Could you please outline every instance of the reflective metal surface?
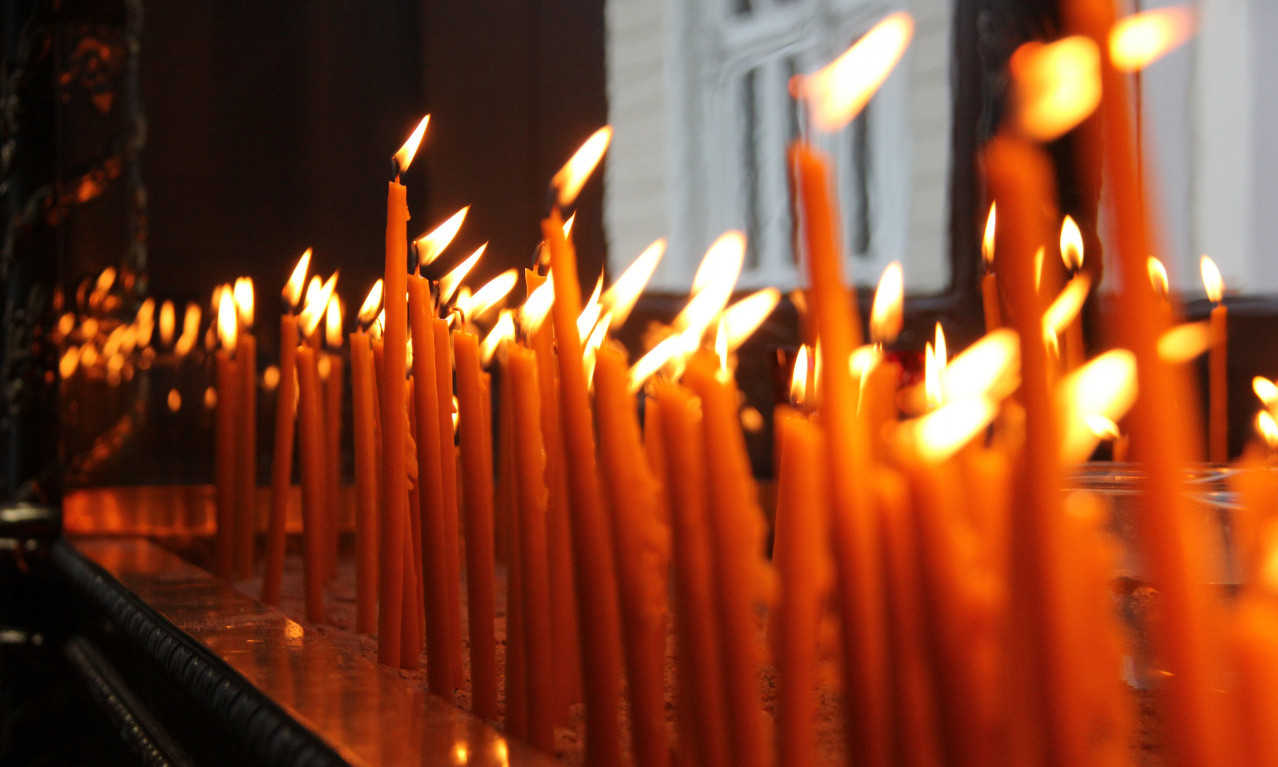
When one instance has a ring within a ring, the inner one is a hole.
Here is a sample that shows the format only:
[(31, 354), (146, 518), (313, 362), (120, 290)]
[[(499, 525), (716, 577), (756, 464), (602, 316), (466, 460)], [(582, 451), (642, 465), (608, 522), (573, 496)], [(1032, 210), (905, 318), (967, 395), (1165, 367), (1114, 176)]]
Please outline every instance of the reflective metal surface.
[(557, 762), (524, 744), (508, 741), (501, 733), (401, 678), (396, 671), (356, 656), (316, 630), (306, 628), (246, 596), (154, 544), (140, 539), (109, 540), (79, 539), (74, 544), (83, 555), (101, 566), (142, 600), (219, 657), (355, 765), (553, 765)]

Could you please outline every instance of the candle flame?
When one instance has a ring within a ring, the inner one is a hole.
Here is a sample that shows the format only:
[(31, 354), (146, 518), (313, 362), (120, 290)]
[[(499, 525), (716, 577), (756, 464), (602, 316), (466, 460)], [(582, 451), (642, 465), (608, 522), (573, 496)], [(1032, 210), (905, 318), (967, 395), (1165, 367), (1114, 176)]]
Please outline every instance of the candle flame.
[(629, 388), (632, 393), (638, 392), (649, 378), (670, 364), (672, 376), (677, 377), (682, 371), (687, 356), (698, 348), (700, 341), (700, 333), (695, 334), (685, 331), (670, 336), (658, 343), (636, 362), (629, 371)]
[(1062, 221), (1060, 237), (1060, 248), (1062, 259), (1067, 269), (1074, 271), (1081, 269), (1084, 261), (1084, 245), (1080, 228), (1073, 218), (1067, 214)]
[[(849, 356), (849, 370), (856, 379), (864, 379), (882, 360), (882, 353), (880, 348), (873, 344), (866, 344), (854, 350)], [(816, 362), (820, 363), (820, 348), (818, 343), (817, 352), (814, 356)], [(819, 363), (815, 372), (819, 373)], [(819, 374), (815, 380), (819, 381)]]
[(172, 345), (176, 323), (174, 303), (170, 300), (165, 300), (161, 305), (159, 318), (160, 338), (161, 342), (166, 346)]
[(100, 274), (96, 281), (95, 292), (100, 294), (104, 294), (109, 291), (114, 284), (117, 276), (117, 270), (113, 267), (106, 267)]
[(558, 206), (565, 207), (572, 204), (608, 148), (612, 135), (612, 127), (604, 126), (590, 136), (555, 175), (552, 179), (552, 185), (557, 191)]
[(948, 362), (942, 376), (942, 387), (949, 401), (982, 397), (998, 402), (1010, 395), (1019, 387), (1020, 369), (1020, 349), (1017, 333), (1009, 328), (1001, 328), (986, 335)]
[(1074, 321), (1083, 307), (1090, 289), (1091, 279), (1087, 273), (1080, 273), (1069, 281), (1049, 307), (1045, 311), (1043, 317), (1043, 330), (1045, 339), (1054, 339)]
[(947, 365), (947, 353), (945, 337), (939, 321), (935, 328), (935, 341), (925, 345), (924, 391), (926, 400), (929, 410), (939, 407), (945, 402), (944, 376)]
[(361, 325), (367, 328), (375, 319), (382, 302), (383, 292), (383, 279), (379, 278), (373, 285), (360, 308), (358, 315), (358, 320)]
[(997, 405), (982, 397), (950, 401), (930, 413), (906, 423), (899, 427), (906, 436), (907, 443), (915, 446), (918, 457), (927, 463), (934, 464), (945, 461), (985, 429), (990, 424), (997, 413)]
[(1084, 421), (1088, 427), (1096, 437), (1103, 441), (1113, 441), (1118, 439), (1122, 435), (1115, 421), (1105, 416), (1093, 413), (1084, 416)]
[(553, 274), (548, 274), (546, 280), (530, 294), (518, 311), (519, 324), (530, 334), (534, 333), (539, 329), (551, 310), (554, 301)]
[(1208, 322), (1201, 322), (1181, 324), (1166, 331), (1158, 338), (1157, 349), (1160, 358), (1171, 364), (1179, 364), (1189, 362), (1207, 351), (1210, 346), (1211, 336)]
[[(183, 330), (174, 345), (174, 351), (177, 356), (185, 356), (193, 349), (198, 338), (202, 312), (201, 308), (197, 303), (189, 302), (184, 313)], [(235, 317), (232, 313), (232, 322)]]
[(337, 295), (332, 295), (328, 301), (325, 316), (325, 326), (326, 346), (331, 349), (339, 349), (342, 344), (342, 310), (341, 301)]
[(781, 295), (777, 288), (764, 288), (734, 303), (723, 311), (719, 325), (723, 330), (728, 351), (735, 351), (747, 340), (770, 315), (779, 302)]
[(240, 325), (246, 328), (252, 328), (254, 324), (254, 291), (251, 277), (241, 277), (236, 279), (233, 290), (233, 296)]
[(79, 347), (72, 345), (65, 350), (59, 361), (59, 374), (63, 380), (69, 379), (75, 372), (79, 364), (80, 358), (80, 351)]
[(982, 256), (987, 270), (991, 268), (994, 262), (995, 250), (996, 218), (997, 220), (996, 207), (996, 202), (991, 202), (984, 230), (981, 248)]
[(564, 222), (561, 228), (564, 235), (565, 239), (570, 239), (576, 216), (575, 210)]
[(584, 339), (589, 335), (597, 323), (602, 312), (600, 301), (604, 276), (602, 271), (597, 279), (595, 287), (577, 319), (578, 337)]
[(1013, 55), (1009, 64), (1017, 99), (1016, 119), (1020, 131), (1031, 139), (1042, 142), (1051, 141), (1073, 128), (1092, 113), (1099, 104), (1101, 95), (1099, 50), (1093, 40), (1080, 36), (1070, 36), (1049, 44), (1034, 42), (1023, 44)]
[(1135, 401), (1137, 392), (1135, 356), (1129, 350), (1115, 349), (1104, 353), (1064, 377), (1057, 386), (1058, 407), (1065, 416), (1061, 419), (1062, 431), (1061, 460), (1068, 464), (1087, 460), (1100, 438), (1089, 425), (1088, 416), (1101, 416), (1115, 422), (1127, 412)]
[(1256, 430), (1263, 439), (1270, 450), (1278, 449), (1278, 422), (1275, 422), (1274, 416), (1268, 410), (1263, 410), (1258, 412), (1255, 420)]
[(235, 302), (231, 291), (223, 290), (220, 295), (217, 322), (219, 340), (228, 353), (234, 353), (237, 341), (237, 323)]
[(384, 335), (386, 320), (385, 308), (383, 307), (379, 312), (376, 319), (369, 328), (371, 338), (377, 340), (381, 340)]
[(1187, 40), (1194, 30), (1194, 12), (1187, 6), (1172, 6), (1142, 12), (1118, 20), (1110, 31), (1108, 43), (1110, 59), (1115, 68), (1124, 72), (1134, 72), (1144, 68)]
[(1156, 294), (1165, 300), (1169, 297), (1169, 281), (1166, 269), (1162, 262), (1157, 257), (1149, 256), (1147, 260), (1147, 270), (1151, 284)]
[(720, 314), (728, 302), (744, 262), (746, 240), (740, 231), (728, 231), (715, 240), (708, 249), (694, 278), (693, 296), (674, 321), (676, 331), (687, 332), (698, 339)]
[(617, 327), (623, 324), (650, 280), (666, 250), (666, 240), (661, 238), (649, 245), (622, 273), (601, 297), (601, 303)]
[(440, 299), (441, 304), (447, 305), (452, 299), (461, 283), (474, 267), (485, 252), (488, 243), (484, 243), (468, 257), (439, 279)]
[(517, 270), (511, 269), (500, 274), (481, 287), (466, 301), (465, 306), (458, 305), (462, 312), (472, 318), (482, 316), (499, 303), (510, 293), (518, 281)]
[(427, 129), (431, 115), (426, 114), (418, 124), (404, 144), (393, 156), (397, 169), (397, 175), (407, 171), (414, 158)]
[(312, 255), (312, 248), (307, 248), (301, 256), (290, 275), (282, 292), (288, 311), (295, 312), (301, 300), (307, 273)]
[(912, 17), (908, 13), (898, 12), (885, 17), (834, 61), (810, 75), (794, 77), (789, 87), (793, 96), (807, 101), (812, 122), (821, 131), (839, 130), (856, 116), (888, 77), (901, 58), (913, 35), (914, 25)]
[(1214, 304), (1219, 304), (1223, 297), (1224, 289), (1224, 283), (1220, 271), (1212, 258), (1205, 254), (1200, 257), (1200, 271), (1205, 291), (1210, 301)]
[(480, 345), (480, 353), (482, 362), (485, 366), (489, 365), (503, 341), (515, 338), (515, 328), (513, 311), (505, 309), (500, 312), (498, 320), (488, 334), (482, 341)]
[(593, 386), (593, 375), (597, 359), (597, 352), (606, 339), (611, 319), (605, 314), (596, 324), (583, 345), (583, 369), (586, 380)]
[(469, 205), (459, 210), (434, 229), (414, 242), (419, 258), (418, 269), (423, 269), (434, 261), (445, 250), (455, 237), (465, 219), (470, 207)]
[(325, 315), (330, 298), (333, 294), (337, 278), (336, 271), (313, 296), (308, 297), (299, 319), (299, 324), (304, 336), (310, 336), (318, 329), (320, 321)]
[[(139, 308), (138, 313), (135, 319), (137, 326), (137, 344), (142, 347), (150, 346), (155, 324), (154, 318), (155, 302), (154, 298), (147, 298)], [(67, 335), (69, 330), (61, 334)]]
[(719, 363), (719, 370), (726, 372), (729, 370), (729, 352), (727, 342), (727, 338), (724, 330), (723, 321), (721, 316), (717, 325), (714, 344), (715, 353)]
[(1267, 407), (1273, 407), (1278, 401), (1278, 384), (1271, 380), (1262, 376), (1255, 376), (1252, 381), (1252, 385), (1253, 391), (1263, 404)]
[(894, 260), (885, 269), (880, 278), (872, 305), (869, 323), (871, 339), (877, 343), (890, 343), (895, 340), (903, 325), (903, 305), (904, 295), (903, 274), (900, 262)]
[(807, 345), (801, 345), (797, 354), (794, 363), (789, 390), (789, 396), (791, 403), (797, 407), (802, 406), (807, 399), (808, 361), (808, 349)]
[(319, 275), (312, 275), (311, 279), (308, 281), (303, 301), (303, 305), (308, 304), (315, 300), (322, 288), (323, 282)]

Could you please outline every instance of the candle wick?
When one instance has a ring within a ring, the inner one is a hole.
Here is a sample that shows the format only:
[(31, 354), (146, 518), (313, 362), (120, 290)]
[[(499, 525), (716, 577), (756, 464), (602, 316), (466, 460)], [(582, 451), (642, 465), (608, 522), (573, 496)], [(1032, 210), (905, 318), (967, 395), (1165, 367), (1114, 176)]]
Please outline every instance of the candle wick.
[(410, 274), (417, 274), (421, 259), (417, 241), (411, 242), (408, 250), (407, 271)]
[(402, 170), (400, 163), (399, 157), (396, 155), (391, 157), (392, 176), (395, 183), (399, 184), (400, 182)]

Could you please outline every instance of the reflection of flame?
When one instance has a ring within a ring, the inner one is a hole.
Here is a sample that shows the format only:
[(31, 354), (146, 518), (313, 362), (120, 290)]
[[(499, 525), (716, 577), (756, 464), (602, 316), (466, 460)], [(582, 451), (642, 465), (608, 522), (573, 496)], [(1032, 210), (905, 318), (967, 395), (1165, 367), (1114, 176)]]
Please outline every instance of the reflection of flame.
[(1205, 291), (1209, 299), (1215, 304), (1219, 304), (1223, 296), (1224, 288), (1223, 278), (1216, 264), (1209, 256), (1204, 254), (1200, 259), (1200, 270)]
[(570, 205), (575, 199), (608, 148), (612, 134), (612, 127), (606, 126), (593, 133), (555, 175), (552, 180), (552, 186), (558, 190), (557, 200), (560, 206)]
[(996, 202), (991, 202), (989, 211), (983, 234), (981, 250), (983, 259), (987, 269), (991, 268), (993, 264), (995, 252), (995, 245), (996, 223), (997, 216), (996, 211)]
[(1160, 358), (1169, 363), (1176, 364), (1188, 362), (1206, 352), (1210, 345), (1210, 335), (1209, 322), (1201, 322), (1181, 324), (1166, 331), (1158, 338), (1157, 349)]
[(796, 406), (801, 406), (806, 400), (806, 394), (808, 375), (808, 347), (805, 345), (800, 347), (796, 356), (790, 383), (789, 392), (790, 402)]
[(914, 25), (909, 13), (897, 12), (884, 18), (834, 61), (813, 74), (792, 79), (790, 88), (793, 95), (808, 102), (813, 123), (819, 129), (827, 131), (838, 130), (855, 117), (887, 78), (902, 56), (912, 37)]
[(1062, 222), (1060, 237), (1060, 248), (1062, 259), (1067, 269), (1071, 271), (1081, 269), (1084, 261), (1084, 246), (1081, 232), (1079, 226), (1070, 215), (1066, 215)]
[(889, 343), (895, 340), (903, 325), (903, 299), (904, 289), (901, 262), (893, 261), (885, 269), (878, 284), (872, 305), (869, 325), (871, 338), (877, 343)]
[(452, 242), (466, 218), (470, 206), (465, 206), (451, 216), (428, 233), (414, 241), (419, 260), (418, 267), (423, 268), (433, 262), (448, 246)]
[(515, 338), (515, 328), (513, 314), (510, 310), (502, 310), (497, 321), (492, 329), (480, 344), (480, 353), (483, 364), (488, 365), (492, 360), (503, 341)]
[(488, 243), (484, 243), (475, 251), (458, 265), (441, 277), (439, 281), (440, 303), (446, 305), (451, 300), (465, 278), (477, 263), (484, 253)]
[(399, 173), (407, 171), (417, 151), (429, 124), (430, 115), (426, 114), (421, 120), (405, 143), (393, 156)]
[(723, 311), (720, 324), (725, 336), (725, 341), (728, 351), (734, 351), (752, 335), (769, 316), (780, 300), (780, 292), (774, 288), (764, 288), (734, 303)]
[(1032, 139), (1044, 142), (1053, 140), (1074, 127), (1092, 113), (1099, 104), (1101, 95), (1099, 50), (1092, 40), (1081, 36), (1071, 36), (1049, 44), (1034, 42), (1023, 44), (1012, 56), (1010, 66), (1018, 100), (1017, 119), (1020, 130)]
[(217, 320), (218, 335), (221, 343), (228, 353), (234, 353), (237, 340), (237, 323), (235, 303), (231, 291), (223, 290), (220, 296)]
[(619, 326), (624, 322), (655, 271), (666, 249), (666, 242), (663, 237), (649, 245), (603, 294), (600, 300), (607, 314), (613, 318), (613, 322)]
[(1132, 15), (1116, 22), (1109, 33), (1109, 49), (1111, 61), (1116, 69), (1126, 72), (1134, 72), (1147, 66), (1188, 39), (1193, 30), (1193, 12), (1188, 6), (1176, 6), (1155, 9)]
[(328, 349), (338, 349), (342, 343), (342, 311), (341, 302), (337, 295), (332, 295), (328, 301), (325, 316), (325, 338)]
[(303, 288), (312, 255), (312, 249), (308, 247), (299, 259), (284, 288), (282, 294), (289, 311), (296, 311), (302, 296)]
[(1169, 282), (1166, 270), (1162, 262), (1157, 257), (1149, 256), (1147, 260), (1147, 270), (1149, 278), (1156, 294), (1165, 300), (1169, 293)]
[(368, 327), (375, 318), (378, 311), (381, 305), (383, 290), (383, 281), (380, 277), (374, 284), (367, 295), (358, 313), (358, 321), (363, 327)]

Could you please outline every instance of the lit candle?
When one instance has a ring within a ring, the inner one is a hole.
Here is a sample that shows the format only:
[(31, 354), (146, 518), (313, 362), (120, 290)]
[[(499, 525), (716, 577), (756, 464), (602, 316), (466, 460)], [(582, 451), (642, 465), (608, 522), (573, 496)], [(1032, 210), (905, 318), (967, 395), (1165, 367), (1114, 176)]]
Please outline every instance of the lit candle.
[(312, 252), (309, 247), (300, 258), (283, 290), (283, 309), (280, 327), (280, 379), (276, 391), (275, 440), (272, 465), (272, 479), (265, 567), (263, 581), (263, 601), (270, 605), (278, 604), (286, 544), (286, 522), (291, 486), (297, 389), (297, 381), (295, 359), (299, 337), (296, 314), (302, 294), (302, 289)]
[(218, 394), (215, 429), (216, 503), (216, 541), (215, 570), (219, 577), (230, 578), (233, 570), (235, 537), (234, 532), (237, 474), (238, 463), (235, 459), (236, 425), (239, 419), (239, 404), (241, 388), (236, 355), (237, 325), (233, 298), (229, 289), (223, 289), (218, 309), (217, 326), (222, 347), (215, 353), (215, 362)]
[(461, 687), (463, 673), (460, 607), (460, 539), (457, 482), (457, 452), (455, 446), (453, 412), (453, 367), (451, 362), (448, 324), (443, 318), (433, 317), (431, 321), (435, 351), (436, 401), (438, 412), (437, 424), (442, 485), (443, 536), (445, 563), (446, 626), (448, 637), (451, 682), (452, 688)]
[(344, 361), (341, 355), (342, 339), (342, 310), (340, 300), (335, 293), (329, 299), (325, 313), (324, 330), (327, 352), (325, 357), (328, 361), (328, 374), (323, 387), (324, 403), (327, 500), (326, 509), (327, 526), (326, 535), (326, 552), (330, 568), (329, 577), (335, 576), (344, 508), (341, 503), (341, 409), (344, 391)]
[(369, 334), (365, 328), (374, 320), (381, 302), (382, 281), (378, 280), (370, 291), (359, 313), (359, 328), (351, 333), (352, 410), (355, 454), (356, 516), (356, 631), (370, 635), (376, 630), (377, 610), (377, 572), (378, 532), (377, 459), (375, 397), (376, 382)]
[(1222, 463), (1228, 461), (1228, 405), (1227, 374), (1228, 342), (1227, 337), (1228, 309), (1222, 302), (1224, 285), (1218, 268), (1209, 256), (1203, 255), (1199, 261), (1205, 291), (1213, 305), (1209, 319), (1208, 381), (1209, 397), (1208, 420), (1208, 460)]
[[(1081, 273), (1084, 260), (1084, 246), (1081, 231), (1072, 216), (1066, 215), (1063, 220), (1060, 235), (1060, 251), (1065, 266), (1071, 279)], [(1065, 329), (1064, 346), (1062, 358), (1065, 362), (1064, 369), (1069, 372), (1078, 369), (1085, 360), (1082, 329), (1083, 315), (1081, 309)]]
[(982, 258), (985, 269), (981, 279), (981, 288), (986, 332), (992, 332), (1002, 326), (1000, 301), (997, 278), (994, 269), (994, 245), (996, 226), (996, 203), (991, 202), (981, 246)]
[(250, 278), (238, 278), (235, 283), (233, 294), (238, 323), (236, 350), (240, 377), (239, 424), (237, 431), (236, 457), (237, 463), (234, 575), (235, 579), (247, 579), (252, 577), (257, 516), (256, 511), (256, 339), (252, 332), (254, 321), (253, 287)]
[[(323, 588), (325, 560), (323, 516), (325, 487), (326, 458), (324, 454), (322, 397), (315, 350), (304, 344), (296, 352), (299, 389), (299, 438), (302, 485), (304, 590), (307, 621), (321, 624), (325, 619)], [(307, 304), (299, 320), (303, 337), (313, 332), (319, 325), (327, 300), (325, 295), (322, 300)]]
[(383, 432), (381, 545), (383, 569), (380, 574), (379, 603), (378, 659), (383, 664), (396, 665), (400, 662), (404, 564), (401, 536), (403, 531), (407, 500), (407, 469), (403, 453), (408, 429), (402, 412), (405, 393), (407, 328), (407, 238), (406, 225), (409, 218), (405, 187), (399, 183), (399, 175), (411, 162), (429, 121), (429, 115), (421, 121), (411, 137), (395, 156), (396, 174), (388, 186), (384, 286), (384, 371), (379, 381)]

